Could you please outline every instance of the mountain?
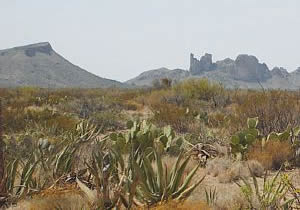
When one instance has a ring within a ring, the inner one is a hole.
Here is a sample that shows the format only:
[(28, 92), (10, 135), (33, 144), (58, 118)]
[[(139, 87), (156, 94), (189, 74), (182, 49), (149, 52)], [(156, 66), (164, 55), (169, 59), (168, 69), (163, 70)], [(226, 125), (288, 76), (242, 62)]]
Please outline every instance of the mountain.
[(199, 59), (195, 58), (193, 54), (190, 54), (190, 65), (189, 70), (185, 70), (179, 69), (171, 70), (164, 68), (147, 71), (132, 79), (125, 83), (138, 86), (151, 86), (154, 80), (159, 80), (163, 78), (167, 78), (178, 81), (190, 78), (207, 78), (210, 80), (217, 82), (221, 82), (226, 88), (244, 88), (257, 89), (262, 87), (268, 89), (288, 89), (293, 90), (300, 89), (300, 67), (295, 71), (290, 73), (285, 69), (281, 67), (275, 67), (271, 71), (265, 63), (260, 63), (258, 59), (254, 56), (245, 54), (238, 55), (235, 60), (229, 58), (219, 61), (213, 62), (212, 55), (207, 53)]
[(10, 87), (31, 86), (57, 88), (68, 88), (72, 87), (89, 88), (125, 87), (127, 86), (119, 82), (99, 77), (71, 63), (55, 52), (49, 42), (44, 42), (25, 46), (2, 50), (0, 50), (0, 87)]
[(126, 83), (130, 85), (137, 86), (152, 86), (154, 81), (157, 80), (159, 80), (163, 78), (167, 78), (178, 81), (189, 76), (189, 72), (185, 71), (186, 70), (176, 69), (171, 71), (168, 69), (163, 67), (158, 69), (147, 71), (144, 72), (135, 78), (127, 81)]

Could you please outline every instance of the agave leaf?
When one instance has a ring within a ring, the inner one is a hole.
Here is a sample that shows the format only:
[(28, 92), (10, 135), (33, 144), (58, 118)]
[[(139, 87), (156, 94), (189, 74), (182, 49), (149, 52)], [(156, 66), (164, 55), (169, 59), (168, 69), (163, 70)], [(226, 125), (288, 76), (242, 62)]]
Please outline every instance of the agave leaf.
[(183, 152), (181, 152), (177, 158), (177, 159), (172, 169), (171, 168), (170, 176), (168, 178), (168, 182), (170, 181), (174, 181), (172, 180), (175, 179), (175, 174), (177, 173), (175, 173), (177, 170), (178, 166), (181, 161), (183, 157)]
[(56, 160), (54, 171), (56, 175), (57, 174), (59, 170), (60, 169), (62, 164), (64, 163), (65, 155), (68, 149), (69, 149), (69, 145), (67, 146), (66, 146), (58, 156)]
[(18, 189), (16, 194), (19, 196), (23, 196), (24, 192), (25, 194), (25, 188), (26, 190), (29, 184), (32, 180), (32, 175), (39, 161), (36, 161), (35, 163), (28, 168), (25, 168), (28, 170), (24, 172), (25, 176), (24, 174), (24, 178), (25, 179), (21, 180), (19, 189)]
[(272, 190), (275, 184), (276, 184), (277, 178), (278, 178), (281, 171), (281, 168), (276, 174), (274, 178), (272, 180), (270, 185), (269, 186), (269, 191), (267, 195), (267, 198), (265, 199), (269, 200), (272, 193)]
[(154, 153), (156, 161), (157, 169), (157, 174), (158, 172), (157, 177), (158, 185), (160, 189), (160, 191), (164, 191), (163, 190), (165, 187), (163, 177), (163, 172), (162, 161), (159, 153), (155, 151), (154, 152)]
[(248, 168), (251, 174), (253, 181), (255, 189), (256, 195), (259, 201), (262, 202), (262, 198), (260, 194), (259, 189), (258, 183), (256, 177), (251, 169), (249, 165), (248, 164)]
[(31, 165), (32, 161), (34, 161), (34, 154), (32, 154), (30, 158), (29, 158), (25, 164), (25, 165), (22, 170), (21, 178), (21, 184), (23, 181), (22, 180), (24, 180), (25, 176)]
[(187, 157), (189, 158), (186, 158), (179, 168), (179, 169), (175, 171), (175, 173), (174, 178), (170, 184), (170, 192), (172, 192), (173, 193), (178, 187), (182, 179), (184, 172), (185, 169), (189, 161), (191, 156)]
[(205, 176), (203, 178), (199, 180), (193, 185), (188, 188), (179, 195), (176, 199), (176, 200), (182, 201), (180, 200), (184, 200), (191, 195), (191, 194), (196, 188), (197, 187), (198, 187), (200, 183), (204, 180)]
[(14, 160), (11, 164), (10, 172), (9, 173), (9, 184), (8, 188), (11, 192), (13, 189), (14, 185), (17, 172), (17, 169), (19, 165), (19, 159)]
[(148, 186), (151, 187), (151, 191), (154, 192), (156, 192), (158, 190), (158, 186), (156, 180), (155, 182), (156, 177), (154, 171), (154, 170), (148, 157), (145, 157), (143, 160), (143, 164), (146, 176), (147, 176)]
[(184, 183), (181, 186), (177, 191), (178, 192), (173, 193), (172, 196), (175, 197), (176, 197), (186, 189), (190, 183), (195, 174), (200, 166), (199, 163), (188, 175), (185, 179)]

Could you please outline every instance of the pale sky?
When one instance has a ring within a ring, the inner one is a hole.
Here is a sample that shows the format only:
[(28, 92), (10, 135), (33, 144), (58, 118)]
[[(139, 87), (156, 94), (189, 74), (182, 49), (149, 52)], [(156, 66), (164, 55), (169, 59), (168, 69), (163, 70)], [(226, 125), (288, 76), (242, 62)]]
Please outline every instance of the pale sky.
[(192, 52), (198, 57), (207, 52), (213, 54), (214, 61), (230, 57), (235, 59), (238, 54), (251, 54), (256, 56), (261, 62), (265, 62), (269, 67), (279, 66), (286, 67), (290, 72), (300, 66), (300, 0), (0, 0), (0, 49), (47, 41), (51, 43), (52, 47), (60, 54), (73, 63), (85, 69), (102, 77), (124, 81), (136, 76), (143, 71), (163, 67), (189, 69), (189, 54)]

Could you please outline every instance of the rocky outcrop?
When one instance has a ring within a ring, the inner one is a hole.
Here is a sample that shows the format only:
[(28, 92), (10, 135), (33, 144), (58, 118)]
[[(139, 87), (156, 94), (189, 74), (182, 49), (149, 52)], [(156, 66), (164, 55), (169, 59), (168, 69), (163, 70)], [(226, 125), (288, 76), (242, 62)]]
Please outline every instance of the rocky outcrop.
[(243, 54), (238, 56), (235, 61), (229, 58), (215, 63), (212, 62), (212, 57), (209, 53), (201, 57), (200, 61), (195, 58), (193, 54), (191, 54), (191, 60), (190, 71), (192, 75), (200, 75), (204, 72), (213, 71), (211, 70), (221, 71), (229, 75), (236, 80), (241, 80), (251, 82), (264, 81), (271, 77), (271, 73), (268, 68), (266, 64), (259, 63), (258, 59), (254, 56)]
[(71, 87), (86, 88), (127, 87), (127, 86), (119, 82), (102, 78), (90, 73), (71, 63), (55, 52), (48, 42), (29, 45), (4, 50), (0, 50), (0, 87), (9, 87), (30, 86), (58, 88), (67, 88)]
[(246, 81), (251, 82), (255, 82), (259, 81), (260, 82), (265, 81), (270, 78), (271, 78), (271, 74), (266, 64), (265, 63), (261, 64), (255, 56), (252, 56), (244, 54), (238, 56), (235, 61), (235, 70), (234, 79)]
[(228, 58), (214, 62), (212, 60), (212, 55), (206, 54), (198, 60), (192, 53), (190, 56), (190, 66), (189, 71), (181, 70), (174, 70), (162, 69), (152, 70), (142, 73), (137, 77), (130, 80), (127, 83), (139, 86), (151, 86), (154, 79), (158, 79), (167, 78), (178, 81), (190, 78), (207, 78), (216, 82), (222, 83), (225, 87), (230, 88), (260, 89), (262, 86), (266, 89), (284, 89), (295, 90), (300, 89), (300, 68), (293, 72), (289, 73), (286, 69), (275, 67), (271, 72), (265, 63), (260, 63), (258, 59), (254, 56), (243, 54), (238, 56), (235, 60)]
[(271, 71), (272, 76), (278, 76), (284, 78), (290, 77), (288, 76), (290, 75), (287, 70), (281, 67), (274, 67)]
[(212, 61), (212, 55), (207, 53), (205, 55), (200, 58), (200, 60), (194, 57), (194, 54), (190, 54), (190, 73), (193, 75), (198, 75), (204, 72), (213, 70), (215, 66)]

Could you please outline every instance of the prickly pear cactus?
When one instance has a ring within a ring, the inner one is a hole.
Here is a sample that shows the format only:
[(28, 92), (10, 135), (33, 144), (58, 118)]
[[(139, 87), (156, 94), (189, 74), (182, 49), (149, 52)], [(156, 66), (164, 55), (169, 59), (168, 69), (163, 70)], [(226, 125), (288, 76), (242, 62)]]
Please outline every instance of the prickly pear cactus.
[(231, 144), (232, 152), (235, 154), (239, 154), (244, 155), (244, 154), (248, 149), (251, 144), (258, 139), (259, 135), (259, 131), (257, 128), (258, 123), (258, 119), (257, 117), (255, 118), (248, 118), (247, 123), (247, 129), (244, 130), (231, 137)]
[(169, 125), (161, 129), (152, 124), (145, 120), (143, 121), (134, 121), (136, 122), (129, 121), (127, 124), (129, 130), (125, 133), (114, 133), (110, 134), (110, 139), (113, 143), (114, 147), (119, 151), (123, 153), (129, 152), (130, 144), (132, 144), (135, 151), (139, 150), (144, 151), (149, 147), (155, 148), (162, 153), (170, 150), (174, 150), (176, 146), (176, 148), (180, 148), (184, 139), (177, 137), (173, 129)]

